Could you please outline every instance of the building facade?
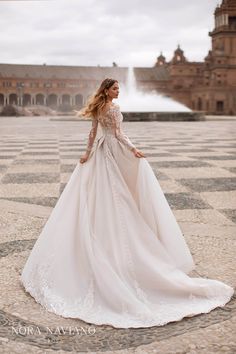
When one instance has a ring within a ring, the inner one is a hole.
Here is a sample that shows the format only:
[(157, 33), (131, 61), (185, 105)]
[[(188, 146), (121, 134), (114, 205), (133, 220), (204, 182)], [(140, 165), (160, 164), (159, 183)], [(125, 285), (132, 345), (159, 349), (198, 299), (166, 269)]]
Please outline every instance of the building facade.
[(108, 76), (119, 76), (123, 81), (127, 70), (116, 67), (77, 67), (69, 66), (39, 65), (0, 64), (0, 105), (18, 105), (22, 106), (33, 105), (41, 105), (48, 106), (54, 109), (65, 111), (75, 108), (80, 108), (84, 103), (88, 96), (95, 90), (102, 80)]
[[(171, 60), (168, 63), (162, 53), (158, 58), (154, 66), (150, 68), (134, 68), (135, 75), (138, 87), (145, 91), (156, 91), (174, 99), (184, 104), (193, 110), (204, 111), (208, 114), (236, 115), (236, 0), (225, 0), (215, 9), (215, 28), (209, 34), (212, 40), (212, 46), (203, 62), (189, 62), (180, 46), (176, 49)], [(81, 107), (105, 77), (114, 77), (124, 84), (127, 76), (127, 68), (118, 67), (114, 62), (112, 67), (99, 67), (41, 65), (0, 64), (0, 105), (16, 104), (21, 106), (34, 105), (44, 105), (60, 110), (65, 111)]]
[(165, 66), (169, 74), (169, 80), (163, 88), (163, 91), (194, 110), (201, 110), (205, 111), (209, 114), (215, 114), (236, 115), (236, 0), (223, 0), (220, 6), (217, 6), (215, 13), (215, 28), (209, 34), (212, 40), (212, 47), (205, 59), (204, 62), (191, 62), (187, 61), (182, 50), (178, 47), (174, 54), (173, 59), (167, 64), (165, 58), (162, 54), (157, 58), (156, 67)]

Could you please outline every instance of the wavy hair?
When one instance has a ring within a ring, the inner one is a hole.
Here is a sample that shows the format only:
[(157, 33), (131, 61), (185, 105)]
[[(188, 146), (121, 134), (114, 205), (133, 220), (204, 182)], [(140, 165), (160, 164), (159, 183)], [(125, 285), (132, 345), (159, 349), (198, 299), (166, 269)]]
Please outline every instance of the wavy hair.
[(105, 106), (107, 102), (107, 97), (104, 90), (108, 90), (115, 82), (118, 82), (118, 80), (107, 78), (102, 81), (102, 82), (100, 86), (97, 90), (93, 95), (89, 97), (85, 105), (81, 110), (77, 111), (76, 111), (78, 116), (81, 116), (87, 119), (91, 118), (96, 119), (99, 114), (101, 111)]

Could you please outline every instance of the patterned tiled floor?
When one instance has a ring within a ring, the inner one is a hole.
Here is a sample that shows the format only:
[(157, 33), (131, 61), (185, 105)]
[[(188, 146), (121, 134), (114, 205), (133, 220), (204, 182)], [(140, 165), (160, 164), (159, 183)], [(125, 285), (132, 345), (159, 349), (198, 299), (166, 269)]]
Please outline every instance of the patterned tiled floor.
[[(0, 301), (1, 307), (1, 332), (3, 352), (16, 352), (20, 347), (22, 352), (33, 353), (59, 350), (63, 353), (74, 350), (78, 352), (120, 350), (124, 353), (154, 353), (157, 347), (159, 353), (176, 353), (171, 348), (181, 347), (179, 353), (190, 353), (191, 345), (195, 343), (195, 353), (210, 352), (229, 352), (235, 349), (235, 343), (230, 335), (231, 324), (235, 323), (236, 303), (235, 298), (223, 309), (216, 309), (210, 313), (183, 320), (160, 328), (128, 330), (116, 330), (108, 326), (96, 327), (96, 333), (92, 336), (77, 337), (52, 335), (48, 341), (44, 326), (89, 326), (82, 321), (67, 320), (46, 312), (29, 296), (24, 293), (18, 282), (18, 277), (29, 252), (60, 195), (85, 148), (90, 125), (90, 122), (74, 122), (53, 121), (49, 117), (20, 118), (0, 118), (0, 233), (1, 239), (0, 260), (2, 273), (1, 282), (2, 296)], [(137, 147), (144, 151), (157, 177), (169, 203), (182, 229), (197, 264), (195, 274), (224, 281), (235, 287), (236, 182), (236, 121), (176, 122), (123, 122), (124, 130)], [(38, 326), (42, 329), (40, 335), (18, 334), (12, 332), (12, 323), (16, 327)], [(228, 341), (214, 346), (214, 335), (223, 330), (227, 324)], [(200, 350), (197, 346), (197, 340), (203, 335), (199, 333), (199, 328), (203, 328), (209, 339)]]

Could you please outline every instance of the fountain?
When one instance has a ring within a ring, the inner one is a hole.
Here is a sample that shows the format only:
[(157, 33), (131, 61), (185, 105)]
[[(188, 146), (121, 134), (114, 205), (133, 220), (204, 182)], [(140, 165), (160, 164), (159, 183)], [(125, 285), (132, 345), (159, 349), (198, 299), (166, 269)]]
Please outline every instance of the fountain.
[(190, 109), (184, 105), (176, 101), (171, 98), (158, 94), (154, 91), (149, 92), (149, 93), (138, 90), (135, 77), (133, 68), (129, 67), (128, 72), (127, 81), (125, 85), (120, 84), (120, 93), (119, 98), (117, 102), (120, 106), (125, 120), (132, 121), (150, 121), (154, 120), (167, 121), (181, 121), (206, 120), (202, 112), (194, 112)]

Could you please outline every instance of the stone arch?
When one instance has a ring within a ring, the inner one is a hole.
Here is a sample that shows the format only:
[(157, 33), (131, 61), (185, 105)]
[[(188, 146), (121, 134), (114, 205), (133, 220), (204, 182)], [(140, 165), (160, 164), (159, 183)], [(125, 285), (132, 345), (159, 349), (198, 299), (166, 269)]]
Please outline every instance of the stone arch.
[(31, 103), (31, 95), (29, 94), (24, 94), (23, 97), (23, 106), (30, 105)]
[(0, 105), (4, 105), (4, 94), (0, 93)]
[(81, 107), (83, 104), (83, 95), (82, 94), (79, 94), (75, 95), (75, 105), (79, 107)]
[(58, 96), (55, 94), (50, 94), (48, 97), (48, 106), (56, 106), (57, 104)]
[(44, 105), (44, 98), (45, 98), (43, 94), (37, 94), (36, 97), (36, 104), (39, 105)]
[(68, 94), (63, 94), (62, 97), (62, 105), (70, 105), (71, 100), (70, 99), (70, 95)]
[(17, 102), (17, 94), (13, 93), (12, 92), (9, 96), (9, 104), (15, 104), (16, 106)]

